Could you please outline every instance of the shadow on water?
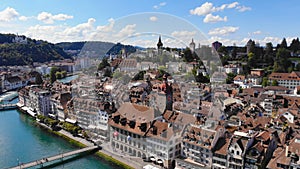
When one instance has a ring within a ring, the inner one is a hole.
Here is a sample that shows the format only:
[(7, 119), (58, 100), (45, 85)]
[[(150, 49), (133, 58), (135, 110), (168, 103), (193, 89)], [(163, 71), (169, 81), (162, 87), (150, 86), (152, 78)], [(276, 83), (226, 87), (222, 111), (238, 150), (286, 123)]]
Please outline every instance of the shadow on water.
[[(47, 166), (39, 167), (41, 168), (48, 169), (60, 166), (71, 162), (82, 158), (84, 156), (88, 156), (86, 155), (79, 155), (71, 157), (70, 157), (67, 159), (62, 160), (58, 160), (52, 163), (53, 164), (48, 164)], [(91, 153), (90, 155), (92, 155)]]

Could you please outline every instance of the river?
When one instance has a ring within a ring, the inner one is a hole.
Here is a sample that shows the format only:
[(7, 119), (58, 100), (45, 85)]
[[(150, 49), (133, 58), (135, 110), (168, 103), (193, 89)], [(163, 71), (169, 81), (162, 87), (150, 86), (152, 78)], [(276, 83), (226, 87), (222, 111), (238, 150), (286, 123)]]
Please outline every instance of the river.
[[(8, 110), (6, 111), (0, 111), (0, 168), (6, 168), (18, 165), (18, 163), (24, 163), (36, 160), (45, 157), (73, 150), (78, 149), (63, 139), (48, 132), (41, 128), (35, 124), (33, 119), (27, 115), (23, 114), (16, 110)], [(99, 158), (92, 155), (90, 155), (53, 167), (54, 168), (74, 168), (95, 169), (93, 168), (102, 169), (108, 169), (115, 168), (114, 164), (109, 164)]]

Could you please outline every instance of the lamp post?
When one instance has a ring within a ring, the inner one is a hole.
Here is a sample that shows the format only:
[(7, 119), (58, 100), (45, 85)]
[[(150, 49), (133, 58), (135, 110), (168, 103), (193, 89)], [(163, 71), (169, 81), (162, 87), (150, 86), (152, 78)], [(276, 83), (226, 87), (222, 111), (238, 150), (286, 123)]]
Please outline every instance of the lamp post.
[(20, 162), (18, 158), (17, 159), (17, 160), (19, 168), (21, 168)]

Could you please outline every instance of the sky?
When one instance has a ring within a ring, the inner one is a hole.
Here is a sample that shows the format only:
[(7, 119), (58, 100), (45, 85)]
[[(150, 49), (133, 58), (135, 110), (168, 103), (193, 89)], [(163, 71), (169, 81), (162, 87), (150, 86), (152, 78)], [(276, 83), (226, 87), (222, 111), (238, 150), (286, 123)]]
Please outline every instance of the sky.
[(214, 0), (209, 1), (197, 0), (180, 1), (178, 0), (151, 0), (48, 0), (1, 0), (0, 7), (0, 33), (13, 33), (21, 35), (25, 35), (31, 38), (45, 40), (53, 43), (79, 41), (98, 41), (117, 42), (146, 47), (155, 47), (159, 35), (161, 35), (164, 46), (175, 47), (187, 46), (193, 38), (196, 44), (207, 45), (217, 40), (227, 46), (235, 45), (240, 46), (244, 46), (250, 38), (262, 46), (271, 41), (275, 47), (285, 37), (289, 43), (300, 34), (300, 24), (299, 20), (300, 0), (294, 0), (285, 1), (281, 0), (264, 1), (254, 0), (224, 0), (220, 1)]

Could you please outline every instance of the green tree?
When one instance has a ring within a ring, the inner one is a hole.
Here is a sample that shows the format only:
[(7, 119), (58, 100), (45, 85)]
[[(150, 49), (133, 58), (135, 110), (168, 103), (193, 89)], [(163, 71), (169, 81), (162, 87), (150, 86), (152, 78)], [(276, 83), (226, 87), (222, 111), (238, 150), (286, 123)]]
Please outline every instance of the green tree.
[(266, 43), (265, 53), (264, 58), (265, 62), (269, 63), (268, 64), (268, 65), (272, 65), (274, 64), (273, 53), (273, 46), (271, 42), (270, 43)]
[(108, 77), (112, 77), (112, 72), (110, 67), (107, 67), (104, 71), (104, 72), (103, 76)]
[(58, 70), (58, 68), (56, 67), (52, 67), (50, 71), (50, 81), (52, 84), (55, 80), (56, 82), (56, 73)]
[(268, 87), (268, 78), (267, 77), (263, 77), (262, 84), (262, 86), (266, 87), (267, 85)]
[(98, 70), (102, 70), (108, 66), (110, 66), (110, 65), (107, 60), (107, 58), (103, 58), (101, 62), (98, 66)]
[(236, 75), (232, 73), (228, 73), (227, 75), (226, 82), (227, 84), (231, 84), (233, 82), (234, 78)]
[(290, 45), (290, 50), (294, 53), (295, 53), (300, 50), (300, 45), (299, 38), (295, 38), (297, 39), (293, 39), (291, 44)]
[(67, 76), (67, 71), (61, 71), (62, 76), (63, 78)]
[(280, 45), (280, 48), (284, 48), (287, 49), (287, 43), (286, 38), (283, 38), (283, 39)]
[(62, 79), (63, 77), (61, 72), (58, 71), (55, 73), (56, 79)]
[(272, 82), (272, 86), (278, 86), (278, 81), (277, 80), (273, 80)]
[(35, 83), (40, 85), (41, 83), (42, 85), (43, 81), (42, 77), (40, 73), (37, 73), (35, 77)]
[[(279, 70), (275, 72), (288, 72), (288, 68), (292, 66), (292, 62), (289, 60), (290, 54), (289, 50), (288, 50), (284, 48), (279, 48), (276, 54), (276, 62), (277, 62), (279, 66)], [(275, 65), (274, 66), (275, 68)]]
[(256, 65), (257, 59), (256, 61), (254, 53), (250, 52), (248, 55), (248, 66), (251, 68), (256, 67)]

